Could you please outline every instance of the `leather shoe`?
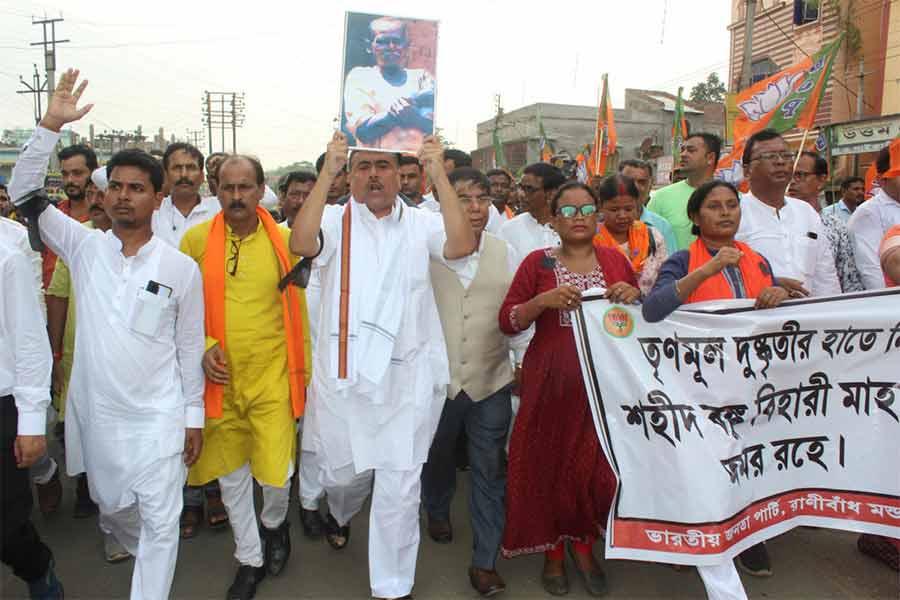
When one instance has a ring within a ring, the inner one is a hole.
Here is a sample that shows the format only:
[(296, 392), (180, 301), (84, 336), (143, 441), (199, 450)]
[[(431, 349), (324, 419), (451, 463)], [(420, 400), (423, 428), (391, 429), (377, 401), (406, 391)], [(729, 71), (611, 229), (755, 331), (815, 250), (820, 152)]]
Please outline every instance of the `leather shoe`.
[(289, 523), (286, 519), (277, 529), (268, 529), (263, 526), (259, 527), (263, 545), (264, 565), (269, 575), (278, 576), (284, 569), (287, 563), (291, 553), (291, 545), (289, 531)]
[(60, 504), (62, 495), (62, 488), (59, 475), (59, 466), (57, 465), (55, 472), (49, 481), (44, 484), (35, 483), (36, 492), (37, 492), (39, 508), (41, 513), (46, 516), (55, 512), (58, 508)]
[(91, 517), (99, 512), (98, 506), (93, 501), (90, 496), (87, 475), (83, 473), (77, 477), (76, 494), (76, 499), (73, 511), (73, 518), (80, 519)]
[(300, 519), (304, 534), (307, 538), (314, 539), (320, 539), (324, 534), (324, 522), (318, 510), (308, 510), (300, 506)]
[(428, 532), (430, 537), (437, 543), (446, 544), (452, 542), (453, 537), (451, 524), (449, 520), (443, 520), (434, 518), (429, 515), (428, 520)]
[(266, 572), (266, 567), (254, 567), (247, 565), (240, 565), (235, 577), (234, 581), (229, 588), (226, 596), (227, 600), (251, 600), (255, 595), (257, 584), (265, 578)]
[(487, 570), (474, 567), (470, 567), (468, 571), (470, 582), (472, 586), (481, 596), (490, 597), (499, 594), (506, 590), (506, 585), (502, 577), (498, 574), (496, 570)]

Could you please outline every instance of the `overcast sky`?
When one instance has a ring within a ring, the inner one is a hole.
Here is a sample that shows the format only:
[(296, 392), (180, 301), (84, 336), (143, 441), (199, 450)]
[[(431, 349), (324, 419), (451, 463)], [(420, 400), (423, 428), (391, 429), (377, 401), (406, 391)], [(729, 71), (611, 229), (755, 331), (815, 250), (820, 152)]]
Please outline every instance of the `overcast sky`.
[(139, 3), (102, 0), (51, 3), (26, 0), (0, 0), (0, 95), (0, 129), (32, 125), (32, 96), (18, 95), (20, 74), (30, 81), (33, 62), (43, 67), (41, 51), (28, 43), (41, 40), (41, 27), (31, 24), (31, 15), (63, 16), (66, 20), (57, 26), (57, 38), (72, 40), (58, 47), (57, 68), (78, 67), (91, 82), (83, 99), (97, 106), (75, 129), (85, 135), (91, 123), (97, 132), (113, 129), (133, 130), (141, 124), (145, 134), (154, 135), (160, 126), (182, 138), (188, 129), (202, 129), (201, 102), (204, 90), (246, 93), (245, 127), (238, 132), (238, 151), (257, 154), (268, 168), (316, 158), (325, 148), (338, 113), (345, 10), (439, 19), (437, 124), (459, 149), (474, 150), (476, 124), (493, 116), (494, 94), (500, 94), (506, 112), (537, 101), (594, 105), (601, 74), (608, 71), (614, 107), (623, 105), (625, 87), (676, 91), (679, 84), (689, 88), (715, 70), (724, 81), (728, 58), (730, 3), (722, 0), (577, 0), (573, 2), (462, 0), (450, 3), (395, 1), (279, 2), (264, 0), (243, 3), (159, 0)]

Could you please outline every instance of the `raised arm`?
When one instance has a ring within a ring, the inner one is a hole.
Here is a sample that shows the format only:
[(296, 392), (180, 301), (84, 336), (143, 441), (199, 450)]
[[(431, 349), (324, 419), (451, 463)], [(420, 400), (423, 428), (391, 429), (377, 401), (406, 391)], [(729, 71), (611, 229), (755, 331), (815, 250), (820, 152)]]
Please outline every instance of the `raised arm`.
[(474, 233), (453, 187), (448, 180), (443, 161), (443, 148), (435, 136), (427, 136), (419, 153), (419, 157), (440, 199), (440, 208), (447, 238), (444, 247), (444, 258), (451, 260), (461, 258), (472, 254), (476, 248)]
[[(11, 198), (20, 213), (29, 220), (30, 235), (34, 236), (36, 222), (40, 227), (40, 238), (46, 242), (54, 252), (69, 263), (69, 254), (75, 246), (75, 242), (89, 233), (78, 223), (62, 214), (38, 221), (50, 204), (43, 190), (49, 159), (59, 138), (59, 132), (65, 124), (79, 120), (92, 109), (92, 103), (78, 109), (77, 104), (88, 83), (87, 79), (75, 88), (79, 72), (70, 68), (61, 77), (46, 112), (13, 169), (9, 190)], [(32, 246), (37, 242), (33, 238)]]
[(320, 230), (328, 191), (335, 177), (340, 173), (347, 161), (348, 144), (346, 136), (341, 131), (336, 131), (328, 145), (325, 160), (322, 169), (311, 192), (301, 207), (293, 223), (289, 244), (290, 250), (293, 254), (304, 257), (315, 256), (319, 250), (318, 234)]

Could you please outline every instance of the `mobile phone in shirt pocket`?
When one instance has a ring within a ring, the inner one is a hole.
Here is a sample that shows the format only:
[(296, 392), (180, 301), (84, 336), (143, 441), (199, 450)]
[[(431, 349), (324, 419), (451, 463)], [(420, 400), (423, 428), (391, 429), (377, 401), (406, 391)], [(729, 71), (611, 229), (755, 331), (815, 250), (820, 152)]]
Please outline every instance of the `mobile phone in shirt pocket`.
[(172, 302), (171, 298), (151, 293), (145, 289), (138, 289), (136, 297), (132, 303), (126, 319), (127, 324), (130, 329), (138, 333), (153, 337), (157, 337), (160, 333), (167, 310)]

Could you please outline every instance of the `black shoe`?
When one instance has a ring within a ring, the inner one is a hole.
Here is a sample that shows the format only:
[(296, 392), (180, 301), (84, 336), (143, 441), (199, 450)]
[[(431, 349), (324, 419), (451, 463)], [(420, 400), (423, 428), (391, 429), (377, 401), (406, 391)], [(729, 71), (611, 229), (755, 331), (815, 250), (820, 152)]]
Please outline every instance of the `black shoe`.
[(766, 547), (764, 543), (759, 543), (740, 553), (737, 558), (738, 567), (747, 574), (758, 577), (768, 577), (772, 575), (772, 571), (769, 556)]
[(264, 564), (268, 573), (273, 576), (278, 576), (284, 569), (288, 561), (291, 551), (291, 547), (289, 531), (289, 523), (286, 519), (277, 529), (268, 529), (261, 525), (260, 532), (263, 548)]
[(254, 567), (247, 565), (240, 565), (235, 577), (234, 581), (228, 590), (226, 600), (251, 600), (255, 595), (257, 584), (265, 578), (266, 572), (266, 567)]
[(324, 534), (324, 523), (319, 510), (308, 510), (300, 506), (300, 518), (304, 534), (307, 538), (314, 539), (320, 539)]
[(76, 494), (76, 498), (73, 511), (73, 518), (80, 519), (91, 517), (99, 512), (98, 507), (93, 501), (90, 496), (87, 475), (83, 473), (77, 477)]
[(428, 531), (429, 535), (435, 542), (443, 544), (448, 544), (452, 542), (453, 536), (451, 522), (447, 519), (440, 519), (434, 518), (429, 515), (428, 518)]

